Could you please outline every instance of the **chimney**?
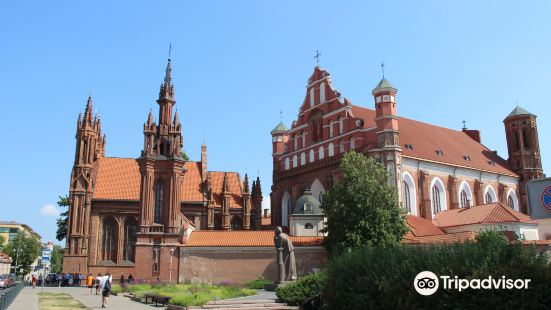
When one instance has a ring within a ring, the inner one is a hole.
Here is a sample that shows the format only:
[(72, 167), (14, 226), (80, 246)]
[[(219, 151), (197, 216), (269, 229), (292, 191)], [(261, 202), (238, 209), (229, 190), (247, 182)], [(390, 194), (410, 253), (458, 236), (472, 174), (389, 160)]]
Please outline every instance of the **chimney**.
[(207, 172), (208, 174), (207, 167), (207, 149), (206, 144), (202, 144), (201, 149), (201, 177), (203, 182), (206, 182), (207, 180)]
[(466, 134), (472, 139), (479, 143), (481, 143), (481, 139), (480, 132), (479, 130), (471, 130), (464, 128), (461, 130)]

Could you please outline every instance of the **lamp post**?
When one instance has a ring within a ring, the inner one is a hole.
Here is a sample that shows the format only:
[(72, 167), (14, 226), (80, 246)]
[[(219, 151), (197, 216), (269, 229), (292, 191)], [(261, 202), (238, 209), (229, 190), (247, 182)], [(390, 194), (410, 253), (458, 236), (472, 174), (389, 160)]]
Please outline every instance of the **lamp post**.
[(176, 248), (171, 248), (170, 251), (170, 259), (169, 276), (169, 283), (172, 284), (172, 260), (175, 249)]

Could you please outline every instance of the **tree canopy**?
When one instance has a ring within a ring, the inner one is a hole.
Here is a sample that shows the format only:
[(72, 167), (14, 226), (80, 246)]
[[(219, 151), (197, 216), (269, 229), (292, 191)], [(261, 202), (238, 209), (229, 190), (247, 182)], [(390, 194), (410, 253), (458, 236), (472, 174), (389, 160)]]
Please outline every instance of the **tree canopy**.
[(51, 255), (51, 264), (50, 271), (56, 273), (60, 273), (62, 270), (64, 253), (64, 249), (60, 246), (58, 245), (54, 245), (53, 248)]
[(60, 217), (57, 220), (57, 222), (56, 239), (60, 241), (66, 238), (67, 233), (69, 208), (69, 198), (67, 195), (63, 197), (59, 195), (59, 200), (57, 203), (60, 208), (67, 208), (67, 210), (63, 212), (60, 213)]
[(398, 204), (396, 188), (389, 184), (389, 177), (384, 167), (373, 159), (352, 151), (344, 155), (340, 166), (341, 178), (323, 197), (322, 207), (328, 219), (325, 231), (328, 232), (326, 243), (328, 250), (334, 254), (339, 254), (352, 249), (372, 245), (388, 245), (398, 243), (408, 230), (405, 220), (406, 213)]
[(23, 267), (23, 274), (29, 273), (31, 270), (31, 266), (36, 260), (40, 256), (41, 252), (42, 246), (39, 240), (34, 236), (28, 235), (24, 232), (20, 231), (13, 240), (10, 241), (6, 247), (5, 245), (4, 252), (12, 257), (14, 266), (17, 262), (18, 267), (17, 270), (17, 274), (21, 274), (18, 270)]

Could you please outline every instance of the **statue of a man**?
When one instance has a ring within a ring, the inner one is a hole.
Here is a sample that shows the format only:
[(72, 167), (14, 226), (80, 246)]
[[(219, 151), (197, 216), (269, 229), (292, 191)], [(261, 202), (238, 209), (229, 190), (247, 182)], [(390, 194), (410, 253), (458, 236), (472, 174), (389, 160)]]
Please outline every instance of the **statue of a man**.
[[(283, 273), (285, 276), (285, 281), (292, 281), (297, 278), (296, 269), (296, 264), (294, 254), (294, 248), (292, 243), (288, 235), (282, 232), (282, 228), (278, 226), (275, 230), (274, 243), (279, 257), (280, 253), (278, 252), (282, 252), (282, 262), (285, 269)], [(283, 280), (282, 278), (278, 280)]]

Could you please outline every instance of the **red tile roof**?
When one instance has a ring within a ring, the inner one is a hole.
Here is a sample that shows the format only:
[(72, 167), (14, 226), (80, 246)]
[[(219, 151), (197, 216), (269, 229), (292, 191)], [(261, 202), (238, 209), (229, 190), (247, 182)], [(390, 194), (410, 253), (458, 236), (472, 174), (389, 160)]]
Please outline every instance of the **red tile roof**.
[[(132, 158), (125, 158), (103, 157), (99, 161), (94, 193), (94, 199), (111, 200), (131, 200), (138, 201), (140, 198), (140, 189), (141, 177), (137, 160)], [(203, 201), (203, 195), (201, 189), (201, 162), (187, 162), (185, 165), (186, 170), (181, 190), (182, 194), (182, 201), (187, 202), (194, 202)], [(242, 191), (241, 186), (242, 182), (237, 172), (227, 172), (229, 188), (232, 194), (230, 201), (230, 208), (242, 208)], [(223, 188), (224, 172), (208, 172), (210, 177), (216, 204), (222, 206), (222, 194)]]
[(410, 233), (414, 236), (423, 236), (436, 235), (440, 235), (444, 234), (444, 231), (434, 225), (431, 221), (421, 217), (409, 215), (407, 217), (407, 224), (411, 229)]
[(537, 224), (530, 217), (505, 206), (498, 202), (499, 203), (494, 203), (465, 208), (455, 209), (443, 211), (436, 214), (434, 223), (439, 227), (448, 227), (475, 224), (508, 223), (513, 223), (518, 222), (522, 223)]
[[(274, 231), (248, 231), (244, 230), (240, 231), (218, 231), (194, 230), (191, 234), (187, 242), (187, 246), (200, 247), (274, 247)], [(294, 246), (311, 246), (322, 245), (324, 237), (302, 237), (290, 236), (291, 240)]]
[(402, 243), (411, 244), (422, 244), (445, 243), (449, 243), (470, 241), (474, 241), (476, 237), (476, 233), (471, 231), (466, 231), (468, 232), (464, 232), (445, 234), (425, 236), (414, 236), (410, 234), (406, 235), (402, 240)]
[[(477, 142), (461, 131), (454, 130), (425, 123), (401, 117), (399, 117), (399, 137), (402, 148), (402, 155), (452, 165), (466, 167), (513, 176), (517, 176), (514, 172), (509, 169), (506, 161), (490, 150), (482, 144)], [(368, 128), (375, 127), (375, 111), (365, 108), (357, 106), (352, 106), (352, 112), (355, 117), (360, 117), (364, 119), (364, 128)], [(442, 150), (445, 155), (437, 155), (436, 150)], [(413, 149), (406, 148), (405, 144), (411, 144)], [(469, 156), (471, 160), (465, 160), (463, 156)], [(491, 165), (489, 162), (496, 163)]]
[(129, 200), (139, 200), (140, 196), (140, 176), (138, 164), (135, 159), (125, 158), (104, 157), (99, 160), (99, 166), (95, 184), (94, 197), (96, 199)]

